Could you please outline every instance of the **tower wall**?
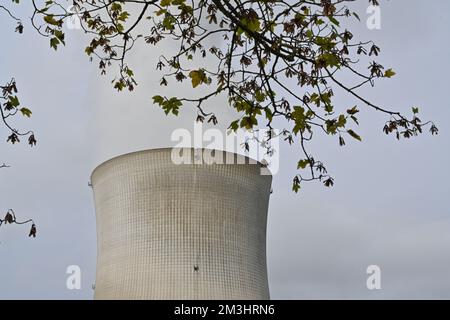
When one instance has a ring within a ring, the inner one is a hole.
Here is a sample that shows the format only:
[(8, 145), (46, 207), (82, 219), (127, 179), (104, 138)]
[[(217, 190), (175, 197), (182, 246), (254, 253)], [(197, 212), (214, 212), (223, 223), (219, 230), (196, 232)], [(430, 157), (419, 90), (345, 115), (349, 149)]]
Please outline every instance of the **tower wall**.
[[(266, 259), (266, 234), (267, 214), (272, 176), (260, 174), (262, 167), (259, 163), (245, 164), (174, 164), (171, 158), (171, 149), (154, 149), (119, 156), (102, 164), (94, 170), (91, 180), (93, 185), (97, 222), (98, 249), (95, 294), (95, 299), (269, 299)], [(232, 158), (236, 161), (249, 160), (240, 156), (223, 152), (224, 157)], [(199, 160), (193, 155), (194, 150), (190, 149), (192, 161)]]

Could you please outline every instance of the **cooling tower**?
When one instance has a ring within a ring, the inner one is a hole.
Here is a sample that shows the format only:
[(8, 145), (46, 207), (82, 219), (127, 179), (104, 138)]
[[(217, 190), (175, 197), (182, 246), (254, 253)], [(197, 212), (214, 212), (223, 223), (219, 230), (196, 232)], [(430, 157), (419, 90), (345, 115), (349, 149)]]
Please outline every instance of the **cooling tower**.
[(245, 157), (220, 151), (227, 164), (199, 164), (198, 155), (204, 153), (205, 161), (211, 154), (210, 150), (188, 149), (190, 164), (175, 164), (172, 155), (173, 149), (166, 148), (136, 152), (116, 157), (103, 163), (94, 170), (91, 179), (94, 193), (97, 222), (98, 249), (95, 292), (95, 299), (269, 299), (266, 258), (266, 223), (272, 176), (261, 174), (262, 165)]

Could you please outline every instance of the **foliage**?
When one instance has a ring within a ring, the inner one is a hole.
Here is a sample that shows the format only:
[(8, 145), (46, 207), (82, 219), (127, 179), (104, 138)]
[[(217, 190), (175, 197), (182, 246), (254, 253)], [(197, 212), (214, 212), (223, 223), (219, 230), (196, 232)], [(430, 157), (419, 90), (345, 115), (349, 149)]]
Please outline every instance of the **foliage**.
[[(0, 113), (3, 126), (8, 132), (6, 141), (13, 144), (19, 143), (22, 137), (27, 137), (28, 143), (31, 147), (35, 146), (37, 142), (33, 131), (20, 131), (12, 126), (10, 120), (16, 116), (21, 115), (27, 118), (31, 117), (32, 113), (29, 108), (22, 106), (17, 95), (18, 91), (15, 79), (13, 79), (1, 87), (0, 84)], [(24, 221), (18, 221), (13, 210), (9, 209), (6, 213), (4, 219), (0, 219), (0, 226), (10, 224), (17, 224), (19, 225), (31, 223), (31, 228), (29, 233), (29, 237), (36, 237), (37, 230), (34, 221), (31, 219)], [(6, 12), (11, 18), (17, 22), (15, 31), (22, 35), (24, 27), (20, 19), (14, 16), (9, 9), (2, 5), (0, 5), (0, 11)], [(9, 168), (10, 167), (5, 164), (0, 165), (0, 169)], [(14, 3), (19, 3), (19, 0), (13, 0)]]
[(10, 224), (14, 224), (21, 225), (31, 223), (31, 226), (28, 237), (33, 237), (35, 238), (37, 233), (37, 229), (35, 224), (33, 220), (31, 219), (24, 221), (18, 221), (16, 218), (14, 211), (10, 208), (3, 219), (0, 218), (0, 228), (3, 224), (5, 225)]
[(30, 109), (21, 105), (19, 99), (17, 95), (18, 92), (15, 80), (13, 78), (10, 82), (0, 87), (1, 92), (0, 99), (0, 112), (4, 126), (9, 132), (8, 136), (6, 141), (14, 144), (19, 143), (21, 137), (27, 137), (28, 144), (31, 146), (35, 146), (37, 142), (33, 131), (26, 131), (22, 132), (17, 129), (13, 128), (9, 121), (12, 118), (17, 115), (21, 115), (25, 117), (30, 118), (32, 114)]
[[(261, 124), (272, 130), (275, 121), (282, 124), (281, 137), (288, 143), (299, 147), (301, 154), (298, 164), (299, 173), (293, 179), (293, 190), (298, 192), (303, 181), (320, 180), (327, 188), (335, 184), (324, 164), (308, 151), (307, 147), (317, 133), (335, 138), (340, 146), (344, 146), (348, 137), (361, 142), (363, 138), (357, 133), (358, 117), (361, 107), (372, 109), (388, 116), (383, 131), (387, 134), (393, 134), (398, 139), (415, 137), (428, 127), (432, 134), (439, 132), (433, 122), (422, 122), (418, 115), (418, 109), (414, 108), (411, 116), (377, 105), (363, 97), (358, 91), (364, 86), (374, 86), (377, 80), (395, 76), (395, 71), (375, 61), (381, 50), (374, 42), (355, 39), (354, 34), (342, 26), (348, 20), (358, 23), (359, 15), (349, 9), (349, 5), (353, 0), (307, 0), (293, 1), (271, 0), (193, 0), (74, 0), (77, 12), (65, 10), (64, 1), (50, 0), (39, 4), (33, 0), (34, 10), (32, 22), (38, 32), (49, 39), (51, 47), (55, 49), (65, 43), (63, 23), (78, 14), (83, 29), (91, 39), (84, 51), (99, 63), (100, 72), (104, 75), (111, 66), (118, 66), (118, 73), (112, 84), (119, 91), (126, 89), (132, 91), (137, 84), (132, 68), (127, 64), (127, 57), (137, 40), (157, 47), (164, 39), (176, 42), (179, 48), (170, 56), (162, 56), (156, 66), (165, 73), (160, 84), (167, 87), (172, 82), (190, 81), (193, 89), (204, 87), (209, 89), (209, 94), (199, 97), (166, 97), (159, 95), (153, 97), (154, 103), (162, 108), (166, 114), (177, 114), (185, 104), (194, 104), (198, 110), (197, 120), (218, 123), (217, 115), (203, 109), (205, 102), (215, 95), (224, 94), (228, 97), (229, 105), (240, 113), (239, 118), (230, 123), (230, 129), (255, 129)], [(335, 91), (341, 91), (358, 101), (357, 105), (344, 106), (335, 104)], [(205, 67), (204, 58), (215, 59), (214, 68)], [(352, 84), (341, 80), (344, 75), (352, 75)], [(221, 46), (207, 39), (223, 39)], [(379, 5), (377, 0), (368, 0), (369, 4)], [(135, 30), (148, 30), (140, 34)], [(274, 139), (271, 134), (266, 139)]]

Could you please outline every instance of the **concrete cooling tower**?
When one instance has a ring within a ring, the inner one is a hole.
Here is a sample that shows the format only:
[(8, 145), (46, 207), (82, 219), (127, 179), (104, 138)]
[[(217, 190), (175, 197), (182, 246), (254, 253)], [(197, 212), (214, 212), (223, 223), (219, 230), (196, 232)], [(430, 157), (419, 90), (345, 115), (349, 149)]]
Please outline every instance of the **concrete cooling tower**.
[[(116, 157), (103, 163), (94, 170), (91, 179), (94, 193), (97, 222), (98, 251), (95, 292), (95, 299), (269, 299), (266, 259), (266, 223), (272, 176), (261, 174), (262, 165), (245, 157), (220, 151), (227, 160), (227, 164), (174, 164), (171, 148), (136, 152)], [(198, 163), (197, 155), (205, 150), (188, 149), (191, 163)], [(204, 154), (204, 159), (211, 155), (210, 150)]]

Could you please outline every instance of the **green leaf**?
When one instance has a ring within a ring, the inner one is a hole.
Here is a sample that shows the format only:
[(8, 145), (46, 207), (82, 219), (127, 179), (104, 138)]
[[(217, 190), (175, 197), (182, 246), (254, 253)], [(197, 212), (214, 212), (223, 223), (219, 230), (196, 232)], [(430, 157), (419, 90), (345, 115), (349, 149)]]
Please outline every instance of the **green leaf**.
[(152, 98), (153, 99), (153, 103), (156, 104), (162, 105), (164, 101), (164, 98), (161, 96), (157, 95)]
[(325, 111), (328, 113), (332, 113), (334, 109), (333, 105), (329, 104), (331, 103), (326, 103), (325, 106)]
[(156, 14), (158, 16), (160, 16), (167, 13), (167, 10), (165, 9), (161, 9), (157, 11)]
[(117, 20), (124, 21), (126, 21), (128, 18), (130, 14), (127, 12), (126, 11), (122, 12), (118, 17)]
[(240, 121), (236, 120), (232, 122), (231, 123), (228, 128), (235, 132), (239, 129), (239, 122)]
[(270, 121), (272, 121), (273, 117), (273, 115), (272, 111), (269, 107), (265, 107), (267, 108), (264, 108), (266, 118)]
[(126, 74), (130, 77), (132, 77), (134, 74), (134, 72), (130, 69), (126, 69)]
[(31, 110), (30, 110), (27, 108), (24, 107), (20, 109), (21, 113), (25, 116), (29, 118), (29, 116), (30, 118), (32, 114)]
[(298, 162), (297, 169), (305, 169), (308, 165), (309, 163), (310, 165), (310, 161), (308, 159), (305, 159), (301, 160)]
[(359, 141), (362, 141), (362, 138), (356, 133), (352, 130), (351, 129), (347, 131), (348, 134), (355, 139)]
[(57, 46), (60, 44), (60, 40), (57, 39), (59, 38), (54, 37), (50, 39), (50, 47), (56, 50), (57, 50)]
[(245, 116), (241, 119), (240, 126), (242, 128), (244, 128), (249, 130), (253, 128), (253, 127), (258, 125), (258, 122), (255, 116)]
[(176, 21), (174, 17), (171, 15), (167, 14), (164, 19), (162, 23), (164, 27), (168, 30), (172, 30), (176, 27), (174, 26)]
[(15, 108), (20, 105), (20, 104), (19, 100), (17, 96), (9, 96), (9, 101), (11, 106)]
[(113, 3), (112, 3), (111, 7), (111, 11), (121, 11), (122, 9), (122, 7), (119, 3), (115, 2)]
[(54, 32), (54, 36), (64, 45), (65, 45), (64, 38), (65, 40), (65, 35), (62, 31), (58, 30), (56, 30)]
[(257, 102), (261, 102), (265, 101), (266, 97), (266, 96), (263, 92), (258, 90), (255, 94), (255, 98)]
[(260, 21), (257, 19), (249, 19), (246, 17), (241, 20), (241, 23), (247, 27), (249, 31), (254, 32), (259, 32), (261, 28)]
[(121, 79), (121, 80), (115, 82), (114, 87), (116, 89), (119, 91), (122, 91), (125, 87), (126, 86), (125, 82)]
[(93, 52), (94, 54), (94, 49), (90, 46), (89, 46), (85, 48), (85, 52), (89, 57)]
[(162, 107), (164, 110), (166, 115), (169, 115), (167, 114), (171, 113), (175, 115), (178, 115), (179, 111), (179, 106), (180, 108), (182, 106), (182, 102), (178, 99), (174, 97), (172, 97), (164, 102)]
[(305, 113), (304, 115), (305, 110), (304, 108), (299, 106), (294, 106), (294, 110), (291, 114), (292, 119), (295, 121), (295, 125), (293, 129), (293, 133), (296, 135), (300, 132), (304, 132), (307, 126)]
[(358, 113), (359, 111), (357, 108), (357, 106), (356, 106), (352, 107), (353, 108), (347, 110), (347, 113), (350, 115), (354, 115)]
[(117, 23), (116, 25), (116, 29), (118, 33), (119, 32), (120, 33), (124, 31), (124, 27), (121, 23)]
[(345, 126), (347, 122), (347, 120), (345, 116), (344, 115), (340, 115), (336, 124), (338, 128), (339, 127), (345, 127)]
[(153, 103), (158, 105), (161, 106), (167, 116), (170, 112), (171, 113), (175, 115), (178, 115), (179, 111), (179, 109), (182, 105), (182, 103), (178, 98), (174, 97), (168, 99), (158, 95), (157, 95), (153, 97)]
[(394, 69), (389, 69), (387, 70), (386, 70), (384, 75), (385, 77), (390, 78), (396, 75), (396, 73), (392, 70)]
[(166, 7), (171, 5), (172, 1), (173, 0), (161, 0), (160, 4), (162, 7)]
[(297, 177), (295, 178), (294, 179), (292, 189), (295, 193), (298, 193), (301, 187), (300, 186), (300, 181)]
[(191, 78), (192, 85), (194, 89), (195, 88), (199, 85), (203, 83), (207, 83), (209, 82), (205, 72), (203, 70), (199, 69), (200, 70), (194, 70), (189, 73), (189, 77)]
[(341, 63), (340, 58), (336, 55), (332, 53), (326, 53), (322, 54), (318, 57), (317, 62), (320, 65), (324, 65), (328, 67), (340, 67)]
[(53, 15), (45, 15), (43, 19), (44, 19), (45, 22), (51, 25), (57, 26), (61, 26), (62, 25), (62, 21), (60, 20), (56, 20)]
[(331, 22), (335, 25), (338, 26), (340, 26), (340, 25), (339, 21), (334, 18), (335, 17), (330, 16), (328, 17), (330, 21)]

